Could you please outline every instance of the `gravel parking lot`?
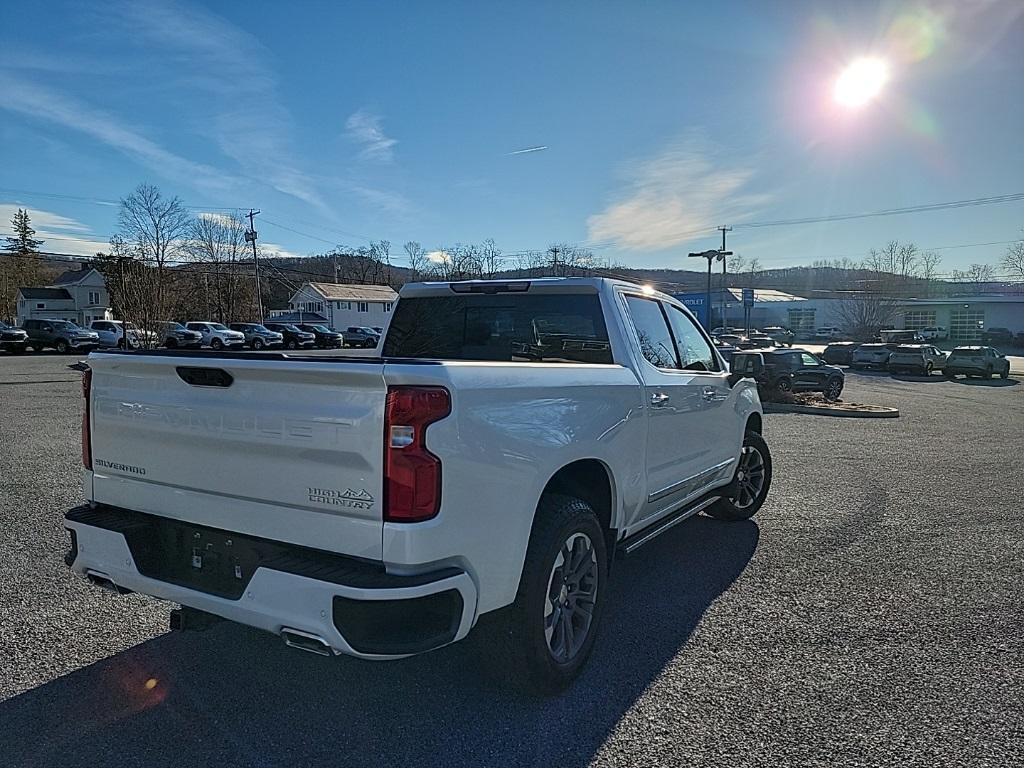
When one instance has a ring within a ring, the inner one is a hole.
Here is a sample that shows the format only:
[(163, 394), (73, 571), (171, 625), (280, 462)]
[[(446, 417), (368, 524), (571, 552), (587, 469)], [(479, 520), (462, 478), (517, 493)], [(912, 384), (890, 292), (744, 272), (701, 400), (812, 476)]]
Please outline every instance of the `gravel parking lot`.
[(167, 633), (169, 606), (141, 596), (115, 597), (70, 577), (64, 563), (63, 511), (79, 502), (79, 377), (67, 368), (73, 356), (0, 357), (0, 760), (9, 766), (404, 766), (875, 765), (1007, 766), (1024, 764), (1024, 480), (1020, 471), (1024, 414), (1024, 387), (1017, 381), (955, 381), (850, 373), (844, 399), (899, 407), (899, 420), (860, 420), (794, 415), (766, 416), (766, 435), (776, 460), (773, 493), (754, 521), (732, 525), (695, 517), (616, 566), (608, 612), (594, 657), (580, 682), (563, 697), (539, 702), (510, 693), (496, 669), (500, 653), (479, 637), (425, 656), (389, 664), (316, 657), (286, 648), (271, 635), (224, 623), (203, 633)]

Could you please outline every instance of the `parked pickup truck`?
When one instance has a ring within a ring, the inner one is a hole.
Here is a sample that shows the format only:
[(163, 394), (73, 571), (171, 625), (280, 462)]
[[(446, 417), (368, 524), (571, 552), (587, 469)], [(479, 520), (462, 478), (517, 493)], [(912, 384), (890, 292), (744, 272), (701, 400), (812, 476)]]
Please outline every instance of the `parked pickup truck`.
[(417, 654), (464, 638), (482, 614), (500, 611), (493, 622), (516, 670), (511, 679), (548, 692), (570, 683), (589, 655), (610, 590), (607, 581), (613, 555), (627, 555), (683, 519), (700, 511), (723, 520), (746, 520), (760, 508), (770, 488), (772, 467), (754, 378), (764, 370), (760, 353), (735, 353), (730, 371), (691, 314), (675, 299), (634, 284), (600, 279), (556, 278), (404, 285), (379, 356), (361, 358), (280, 353), (158, 351), (93, 353), (84, 376), (83, 448), (85, 504), (66, 513), (72, 548), (66, 558), (75, 573), (116, 592), (136, 591), (179, 603), (197, 617), (212, 614), (279, 634), (289, 646), (325, 655), (344, 653), (376, 660)]

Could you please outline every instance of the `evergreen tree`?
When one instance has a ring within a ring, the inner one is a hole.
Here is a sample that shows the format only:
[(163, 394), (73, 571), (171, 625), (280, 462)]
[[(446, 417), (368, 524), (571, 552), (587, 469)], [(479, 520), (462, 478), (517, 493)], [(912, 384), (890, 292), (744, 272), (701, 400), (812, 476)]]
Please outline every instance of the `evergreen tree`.
[(44, 241), (34, 238), (36, 232), (31, 226), (30, 219), (27, 210), (19, 208), (11, 220), (11, 225), (16, 235), (5, 237), (6, 243), (2, 248), (7, 252), (19, 255), (24, 255), (38, 252), (39, 247)]

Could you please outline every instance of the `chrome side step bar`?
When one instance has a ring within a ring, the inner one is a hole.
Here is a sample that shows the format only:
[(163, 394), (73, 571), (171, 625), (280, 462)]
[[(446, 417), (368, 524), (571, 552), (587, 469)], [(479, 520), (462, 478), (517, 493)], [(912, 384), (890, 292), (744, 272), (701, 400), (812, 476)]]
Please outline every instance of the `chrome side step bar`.
[(696, 503), (681, 508), (648, 528), (643, 529), (620, 542), (616, 548), (617, 557), (623, 558), (629, 556), (641, 547), (673, 527), (706, 508), (721, 498), (721, 494), (717, 493), (713, 495), (700, 498)]

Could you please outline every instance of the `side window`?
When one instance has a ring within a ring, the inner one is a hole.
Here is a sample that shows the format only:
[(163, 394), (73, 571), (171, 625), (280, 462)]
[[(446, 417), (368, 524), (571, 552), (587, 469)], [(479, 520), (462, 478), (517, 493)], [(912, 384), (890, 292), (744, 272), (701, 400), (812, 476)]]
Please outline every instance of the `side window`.
[(815, 357), (808, 353), (800, 353), (800, 362), (803, 366), (807, 366), (811, 367), (819, 365), (818, 361)]
[(710, 345), (692, 321), (682, 310), (672, 305), (665, 305), (665, 309), (668, 315), (682, 369), (686, 370), (711, 372), (720, 370), (718, 361)]
[(665, 369), (678, 369), (679, 365), (674, 348), (674, 343), (660, 303), (655, 300), (626, 295), (626, 303), (638, 336), (638, 340), (643, 356), (654, 366)]

